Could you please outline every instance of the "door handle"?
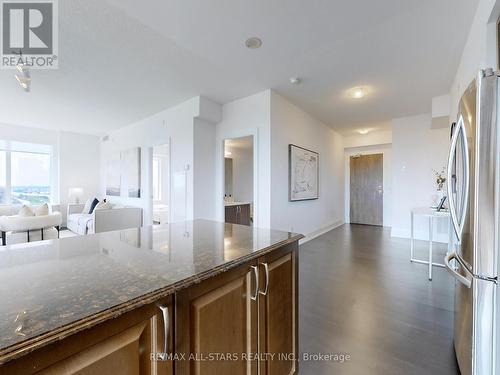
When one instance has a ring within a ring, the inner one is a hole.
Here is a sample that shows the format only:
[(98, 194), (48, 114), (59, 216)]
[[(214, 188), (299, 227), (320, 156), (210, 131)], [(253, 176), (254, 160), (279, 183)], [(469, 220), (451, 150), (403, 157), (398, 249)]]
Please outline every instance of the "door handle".
[(256, 266), (251, 266), (252, 270), (253, 268), (255, 279), (255, 289), (254, 296), (249, 298), (251, 298), (251, 300), (256, 301), (259, 294), (259, 276), (258, 267)]
[(265, 271), (266, 283), (264, 292), (260, 291), (258, 292), (261, 294), (265, 296), (267, 295), (269, 286), (269, 268), (268, 263), (261, 263), (264, 267)]
[(459, 274), (450, 264), (451, 260), (456, 259), (458, 264), (469, 274), (470, 274), (467, 268), (461, 263), (459, 258), (457, 256), (456, 252), (452, 252), (452, 253), (446, 255), (444, 261), (446, 267), (449, 272), (460, 282), (468, 288), (471, 288), (472, 280), (470, 279)]
[[(447, 185), (449, 204), (450, 215), (452, 220), (453, 227), (458, 240), (460, 241), (467, 212), (466, 210), (469, 197), (470, 169), (467, 137), (463, 117), (460, 116), (454, 131), (450, 148), (450, 152), (448, 160), (447, 177), (448, 185)], [(465, 170), (465, 187), (463, 200), (464, 205), (460, 219), (458, 218), (456, 210), (457, 210), (456, 202), (453, 195), (452, 182), (452, 167), (456, 152), (458, 142), (458, 138), (461, 133), (463, 137), (464, 152)]]
[(164, 344), (163, 353), (168, 353), (168, 346), (169, 326), (169, 310), (168, 306), (159, 306), (160, 311), (161, 309), (163, 319), (164, 329)]
[(470, 167), (469, 152), (469, 148), (466, 129), (465, 125), (462, 120), (462, 125), (460, 129), (463, 135), (464, 158), (465, 160), (465, 187), (464, 200), (464, 204), (459, 224), (460, 234), (461, 235), (463, 231), (467, 214), (467, 209), (469, 200), (470, 184)]

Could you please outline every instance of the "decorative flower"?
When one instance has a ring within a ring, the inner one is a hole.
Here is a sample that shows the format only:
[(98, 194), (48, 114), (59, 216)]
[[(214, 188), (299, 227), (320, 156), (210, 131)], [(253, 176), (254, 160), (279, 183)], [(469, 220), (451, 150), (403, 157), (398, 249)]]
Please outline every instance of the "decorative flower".
[(439, 191), (441, 191), (446, 181), (446, 167), (444, 167), (439, 171), (433, 169), (434, 176), (435, 174), (437, 189)]

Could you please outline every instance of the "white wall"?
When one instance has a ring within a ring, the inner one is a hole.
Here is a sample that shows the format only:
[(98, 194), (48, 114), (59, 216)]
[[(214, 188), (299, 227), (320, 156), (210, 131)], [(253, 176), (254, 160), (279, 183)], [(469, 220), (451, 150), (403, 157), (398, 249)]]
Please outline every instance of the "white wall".
[[(393, 199), (392, 210), (392, 235), (396, 237), (403, 237), (408, 238), (410, 234), (410, 210), (414, 207), (430, 207), (432, 200), (432, 196), (436, 191), (435, 180), (432, 169), (438, 170), (447, 164), (449, 145), (449, 129), (431, 129), (431, 114), (395, 119), (392, 122), (393, 139), (392, 152), (393, 171), (392, 176), (392, 195)], [(415, 225), (415, 238), (428, 239), (428, 228), (426, 220), (418, 219)], [(448, 239), (448, 223), (442, 219), (436, 229), (436, 239), (446, 243)]]
[(392, 226), (392, 206), (393, 202), (392, 191), (392, 144), (385, 144), (379, 145), (375, 144), (370, 146), (346, 148), (345, 151), (345, 222), (350, 223), (350, 157), (356, 155), (383, 154), (383, 226), (388, 227)]
[[(344, 223), (344, 154), (342, 138), (339, 134), (274, 92), (271, 92), (271, 228), (276, 229), (287, 230), (305, 234), (310, 238), (326, 230)], [(318, 152), (320, 165), (319, 188), (319, 199), (315, 200), (296, 202), (288, 202), (288, 147), (291, 143)]]
[(214, 219), (216, 207), (216, 203), (214, 199), (215, 195), (215, 183), (214, 178), (216, 171), (215, 167), (216, 161), (216, 125), (207, 121), (195, 118), (194, 123), (194, 209), (194, 218)]
[(478, 73), (479, 69), (489, 67), (497, 70), (496, 24), (500, 11), (500, 2), (493, 0), (479, 0), (478, 7), (476, 11), (468, 38), (464, 48), (454, 81), (450, 90), (451, 102), (451, 108), (450, 117), (453, 122), (456, 117), (459, 101), (462, 94)]
[(79, 187), (83, 188), (84, 194), (83, 199), (92, 198), (97, 197), (99, 192), (100, 164), (100, 141), (99, 137), (88, 135), (66, 132), (60, 132), (60, 203), (68, 203), (68, 189), (74, 187)]
[(156, 145), (169, 144), (171, 157), (170, 163), (171, 179), (171, 207), (169, 207), (171, 221), (178, 221), (193, 218), (193, 202), (192, 198), (193, 180), (192, 174), (193, 154), (193, 117), (195, 113), (195, 106), (194, 99), (156, 114), (131, 125), (117, 130), (109, 134), (109, 140), (101, 144), (101, 195), (105, 196), (106, 180), (106, 162), (116, 153), (129, 148), (136, 147), (142, 147), (141, 164), (141, 186), (142, 194), (141, 198), (113, 197), (108, 197), (110, 201), (114, 203), (141, 207), (144, 211), (144, 221), (147, 225), (151, 219), (151, 198), (149, 194), (152, 177), (149, 164), (151, 148)]
[(84, 192), (83, 200), (99, 196), (100, 178), (100, 141), (99, 137), (89, 135), (66, 132), (60, 132), (59, 137), (59, 157), (60, 202), (62, 206), (63, 221), (65, 222), (66, 218), (66, 206), (68, 202), (68, 189), (74, 187), (82, 187)]
[[(101, 194), (105, 195), (106, 179), (106, 162), (114, 153), (133, 147), (141, 147), (141, 186), (142, 194), (141, 198), (116, 197), (109, 197), (111, 202), (140, 207), (144, 209), (144, 224), (150, 224), (152, 216), (152, 173), (151, 169), (152, 151), (153, 146), (158, 145), (168, 144), (170, 151), (170, 173), (171, 183), (169, 208), (170, 222), (189, 220), (196, 218), (214, 218), (215, 214), (210, 202), (213, 201), (215, 183), (213, 178), (207, 178), (202, 176), (213, 172), (215, 162), (213, 141), (215, 137), (215, 126), (208, 125), (220, 120), (220, 108), (218, 104), (201, 97), (195, 97), (187, 101), (153, 115), (147, 118), (113, 132), (109, 134), (109, 141), (101, 143)], [(206, 145), (199, 144), (204, 138)], [(212, 162), (212, 170), (207, 169)], [(195, 141), (198, 146), (195, 153)], [(196, 210), (194, 201), (198, 202)], [(196, 189), (194, 184), (197, 180)]]
[(226, 104), (222, 107), (222, 121), (216, 125), (216, 153), (217, 157), (216, 172), (216, 190), (217, 220), (224, 221), (224, 209), (223, 205), (224, 193), (224, 139), (248, 136), (253, 136), (254, 150), (254, 226), (265, 228), (271, 228), (271, 156), (270, 121), (271, 91), (267, 90)]

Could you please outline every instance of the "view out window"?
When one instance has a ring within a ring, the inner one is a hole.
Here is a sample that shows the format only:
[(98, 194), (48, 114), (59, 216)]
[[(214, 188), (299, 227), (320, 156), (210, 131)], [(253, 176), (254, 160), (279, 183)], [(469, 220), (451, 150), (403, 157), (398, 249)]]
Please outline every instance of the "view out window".
[(153, 200), (156, 201), (160, 201), (161, 199), (161, 160), (158, 158), (153, 158)]
[(0, 151), (0, 204), (4, 204), (7, 203), (6, 181), (6, 152), (4, 151)]
[(23, 152), (11, 152), (11, 199), (12, 203), (18, 203), (41, 204), (50, 202), (50, 155), (44, 154), (39, 154)]
[(4, 141), (0, 141), (0, 145), (4, 150), (0, 151), (0, 204), (26, 204), (37, 205), (50, 202), (51, 194), (51, 154), (48, 150), (51, 146), (24, 144)]

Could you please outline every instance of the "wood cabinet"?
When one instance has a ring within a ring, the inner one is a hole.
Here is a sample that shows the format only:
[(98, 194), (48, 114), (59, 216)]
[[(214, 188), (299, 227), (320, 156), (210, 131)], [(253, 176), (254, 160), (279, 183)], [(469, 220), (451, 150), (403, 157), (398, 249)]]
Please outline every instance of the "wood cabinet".
[[(62, 336), (60, 340), (5, 364), (0, 370), (1, 374), (92, 374), (169, 375), (173, 374), (186, 375), (288, 375), (298, 373), (298, 341), (297, 317), (298, 241), (274, 249), (265, 255), (180, 290), (173, 295), (134, 309), (115, 318), (112, 311), (102, 318), (104, 322), (87, 329), (79, 328)], [(166, 360), (157, 360), (165, 351), (172, 356)]]
[(238, 204), (234, 205), (225, 206), (225, 222), (234, 224), (247, 225), (251, 225), (251, 215), (250, 204)]
[(165, 330), (163, 311), (159, 307), (163, 308), (167, 314), (168, 327), (173, 327), (173, 311), (170, 297), (156, 303), (141, 307), (117, 318), (111, 319), (88, 330), (83, 331), (27, 355), (16, 361), (10, 362), (3, 366), (0, 372), (4, 374), (60, 374), (114, 374), (169, 375), (173, 374), (173, 361), (161, 361), (151, 360), (151, 354), (163, 352), (165, 343), (164, 338), (167, 331), (167, 343), (169, 350), (173, 348), (173, 336), (171, 330)]
[[(256, 263), (252, 262), (178, 293), (176, 301), (176, 352), (185, 355), (187, 359), (176, 362), (176, 373), (201, 375), (214, 374), (220, 375), (247, 374), (257, 374), (257, 362), (243, 357), (243, 353), (257, 353), (258, 317), (258, 302), (254, 298), (258, 294), (256, 282), (257, 268)], [(220, 360), (211, 360), (210, 355), (227, 354), (236, 353), (236, 357), (224, 358)]]
[(297, 373), (298, 324), (297, 326), (298, 306), (297, 301), (298, 297), (297, 288), (298, 272), (297, 261), (298, 252), (294, 251), (294, 245), (288, 246), (259, 259), (259, 266), (262, 271), (260, 275), (261, 279), (260, 283), (262, 286), (259, 298), (259, 347), (261, 352), (272, 354), (272, 360), (261, 362), (260, 375), (287, 375)]
[[(176, 353), (184, 353), (197, 359), (176, 362), (176, 374), (188, 375), (257, 374), (257, 367), (260, 367), (260, 374), (279, 375), (296, 374), (298, 369), (296, 356), (298, 347), (297, 306), (297, 243), (286, 246), (241, 267), (178, 293), (176, 301)], [(205, 360), (211, 354), (225, 354), (233, 353), (237, 356), (224, 361)], [(245, 354), (248, 360), (240, 360)]]

